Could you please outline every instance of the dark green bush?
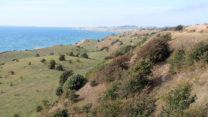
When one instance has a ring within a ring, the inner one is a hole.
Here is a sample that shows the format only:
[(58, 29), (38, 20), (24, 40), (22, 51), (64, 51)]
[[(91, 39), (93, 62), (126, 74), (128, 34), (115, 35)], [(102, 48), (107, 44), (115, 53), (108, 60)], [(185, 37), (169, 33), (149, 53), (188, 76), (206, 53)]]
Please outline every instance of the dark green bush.
[(189, 55), (191, 64), (193, 64), (194, 61), (197, 61), (202, 60), (206, 62), (208, 62), (208, 44), (203, 43), (205, 42), (201, 42), (195, 45), (194, 46), (191, 50)]
[(134, 73), (139, 74), (145, 77), (151, 75), (152, 75), (152, 70), (153, 66), (151, 62), (143, 60), (140, 61), (136, 63), (136, 64), (132, 66), (129, 73), (132, 74), (136, 74)]
[(51, 60), (49, 64), (49, 69), (55, 69), (56, 64), (55, 60)]
[(56, 68), (56, 70), (60, 71), (64, 71), (64, 69), (62, 65), (58, 65)]
[(43, 108), (42, 109), (42, 105), (41, 107), (40, 105), (36, 107), (36, 111), (39, 112), (41, 112)]
[(40, 56), (37, 52), (36, 57), (40, 57)]
[(62, 86), (65, 82), (65, 80), (66, 82), (68, 78), (74, 74), (72, 70), (68, 70), (70, 71), (66, 71), (60, 76), (59, 81), (60, 86)]
[(176, 31), (180, 31), (183, 30), (183, 26), (182, 25), (178, 25), (175, 29)]
[(8, 72), (12, 75), (15, 75), (15, 72), (13, 71)]
[(68, 54), (70, 55), (68, 56), (74, 56), (74, 53), (70, 51)]
[(83, 53), (79, 56), (83, 58), (88, 58), (88, 54), (87, 53)]
[(73, 75), (69, 78), (67, 80), (64, 84), (64, 89), (78, 90), (83, 87), (86, 83), (87, 81), (88, 80), (81, 75), (77, 74), (76, 74), (74, 75)]
[(124, 96), (128, 96), (128, 94), (137, 92), (143, 90), (141, 89), (145, 89), (143, 88), (148, 85), (150, 82), (147, 78), (143, 76), (138, 74), (137, 76), (128, 80), (124, 85)]
[(54, 55), (54, 53), (50, 53), (50, 55)]
[(65, 55), (60, 55), (59, 60), (61, 61), (65, 61)]
[(57, 96), (61, 96), (63, 94), (63, 90), (62, 87), (59, 86), (56, 90), (56, 94)]
[(83, 111), (87, 113), (89, 113), (90, 110), (92, 106), (92, 103), (87, 103), (89, 104), (84, 105), (82, 108)]
[(94, 80), (93, 79), (90, 83), (91, 86), (93, 87), (97, 85), (97, 82)]
[(29, 61), (28, 65), (32, 65), (31, 61), (30, 63)]
[(195, 102), (196, 98), (196, 96), (192, 96), (191, 93), (192, 89), (192, 85), (191, 85), (187, 83), (186, 84), (182, 84), (178, 86), (175, 90), (170, 91), (165, 99), (164, 99), (166, 104), (162, 111), (161, 115), (164, 116), (168, 116), (166, 117), (172, 116), (181, 115), (183, 114), (185, 109), (188, 109), (191, 104)]
[(46, 59), (42, 58), (44, 59), (41, 59), (41, 62), (44, 63), (46, 62)]
[(163, 38), (156, 38), (152, 40), (147, 43), (138, 51), (138, 55), (139, 59), (147, 59), (151, 61), (151, 62), (155, 64), (158, 63), (165, 61), (169, 56), (171, 53), (168, 42), (168, 40)]
[(12, 116), (15, 117), (20, 117), (22, 116), (18, 113), (16, 113)]
[(68, 117), (68, 111), (65, 109), (61, 110), (57, 110), (54, 114), (53, 117)]

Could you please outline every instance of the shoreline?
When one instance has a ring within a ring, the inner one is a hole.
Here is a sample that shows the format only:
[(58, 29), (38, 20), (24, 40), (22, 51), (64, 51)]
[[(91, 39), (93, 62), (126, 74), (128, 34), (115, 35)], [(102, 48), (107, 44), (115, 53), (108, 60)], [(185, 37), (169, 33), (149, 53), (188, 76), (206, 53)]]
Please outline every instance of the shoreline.
[[(84, 39), (82, 40), (81, 40), (73, 44), (61, 44), (55, 45), (44, 47), (37, 48), (31, 49), (17, 50), (8, 50), (0, 52), (0, 55), (3, 54), (11, 52), (17, 52), (20, 51), (18, 52), (25, 51), (32, 51), (44, 49), (50, 48), (58, 46), (65, 46), (69, 45), (74, 46), (79, 46), (84, 43), (88, 40), (90, 39)], [(92, 39), (95, 40), (97, 39)]]

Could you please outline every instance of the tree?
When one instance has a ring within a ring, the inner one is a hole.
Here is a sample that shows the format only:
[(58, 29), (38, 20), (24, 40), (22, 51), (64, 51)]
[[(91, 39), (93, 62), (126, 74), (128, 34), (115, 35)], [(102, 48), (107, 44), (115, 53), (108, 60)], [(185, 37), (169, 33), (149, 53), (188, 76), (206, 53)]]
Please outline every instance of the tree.
[(80, 56), (84, 58), (88, 58), (88, 57), (87, 53), (82, 53)]
[(41, 62), (44, 63), (46, 62), (46, 59), (42, 58), (44, 59), (41, 59)]
[(70, 51), (69, 54), (69, 56), (74, 56), (74, 53)]
[(180, 31), (183, 30), (183, 26), (182, 25), (178, 25), (175, 29), (176, 31)]
[(56, 70), (60, 71), (64, 71), (64, 69), (62, 65), (58, 65), (56, 68)]
[(77, 74), (76, 74), (74, 75), (67, 79), (67, 80), (64, 84), (64, 89), (78, 90), (84, 86), (87, 81), (88, 80), (81, 75)]
[(168, 40), (163, 38), (156, 38), (149, 41), (149, 42), (145, 44), (142, 48), (139, 49), (138, 54), (139, 59), (149, 60), (154, 64), (159, 63), (164, 61), (170, 56), (171, 52), (168, 42)]
[(61, 110), (57, 110), (54, 114), (53, 117), (68, 117), (68, 111), (65, 109)]
[(49, 64), (49, 69), (55, 69), (56, 62), (54, 61), (56, 60), (51, 60)]
[(65, 61), (65, 55), (60, 55), (59, 60), (61, 61)]
[(182, 84), (178, 86), (175, 90), (170, 91), (165, 99), (166, 104), (165, 107), (164, 106), (161, 114), (164, 116), (168, 116), (166, 117), (177, 115), (183, 114), (185, 109), (188, 109), (190, 105), (191, 104), (195, 102), (196, 96), (191, 96), (192, 87), (193, 86), (187, 83), (183, 84)]
[(60, 76), (59, 81), (60, 86), (62, 86), (65, 82), (66, 80), (67, 82), (68, 77), (72, 76), (74, 74), (72, 70), (68, 70), (70, 71), (66, 71)]
[(36, 111), (39, 112), (43, 109), (42, 106), (40, 106), (40, 105), (36, 107)]
[(57, 96), (61, 96), (63, 94), (63, 90), (62, 87), (59, 86), (56, 90), (56, 94)]

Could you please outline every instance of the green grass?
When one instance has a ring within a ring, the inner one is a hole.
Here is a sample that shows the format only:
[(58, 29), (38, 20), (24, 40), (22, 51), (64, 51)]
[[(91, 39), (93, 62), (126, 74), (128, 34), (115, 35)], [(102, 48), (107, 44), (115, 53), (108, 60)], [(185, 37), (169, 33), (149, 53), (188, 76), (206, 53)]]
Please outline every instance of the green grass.
[(58, 46), (54, 46), (40, 49), (33, 50), (23, 51), (14, 51), (3, 53), (0, 54), (0, 64), (3, 63), (9, 62), (13, 60), (14, 59), (20, 59), (30, 57), (35, 57), (36, 54), (39, 53), (41, 57), (42, 56), (48, 56), (51, 54), (49, 53), (54, 53), (54, 55), (66, 54), (67, 53), (70, 51), (73, 51), (75, 53), (85, 52), (86, 50), (81, 48), (75, 47), (77, 46), (67, 45), (56, 45)]
[[(48, 62), (53, 59), (59, 64), (63, 65), (65, 69), (69, 70), (70, 69), (77, 73), (83, 74), (90, 69), (104, 58), (107, 53), (97, 52), (90, 52), (88, 56), (92, 59), (87, 59), (75, 57), (66, 56), (66, 61), (58, 61), (59, 56), (55, 56), (31, 57), (23, 57), (17, 62), (13, 61), (1, 66), (0, 71), (0, 75), (4, 78), (0, 78), (0, 82), (3, 84), (0, 84), (0, 112), (3, 117), (11, 116), (15, 113), (20, 113), (24, 117), (28, 117), (30, 116), (35, 117), (40, 115), (36, 111), (36, 106), (40, 104), (42, 99), (46, 99), (53, 103), (56, 99), (57, 101), (57, 96), (55, 95), (55, 91), (58, 86), (59, 75), (60, 76), (62, 72), (55, 70), (48, 70)], [(45, 64), (40, 62), (43, 57), (47, 61)], [(11, 76), (10, 71), (14, 71), (16, 73)], [(76, 62), (78, 58), (81, 62)], [(27, 64), (31, 61), (31, 65)], [(48, 53), (46, 52), (39, 52), (42, 53)], [(69, 62), (71, 59), (72, 63)]]

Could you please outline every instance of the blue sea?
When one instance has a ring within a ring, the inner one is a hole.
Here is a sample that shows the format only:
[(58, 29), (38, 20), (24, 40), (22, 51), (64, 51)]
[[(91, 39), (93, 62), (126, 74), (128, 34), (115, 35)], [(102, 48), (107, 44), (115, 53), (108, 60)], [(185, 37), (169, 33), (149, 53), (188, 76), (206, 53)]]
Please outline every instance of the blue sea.
[(81, 40), (86, 39), (97, 39), (97, 40), (101, 39), (106, 36), (115, 33), (113, 32), (96, 31), (78, 30), (70, 28), (61, 28), (41, 27), (0, 27), (0, 52), (6, 51), (17, 50), (33, 49), (37, 48), (46, 47), (54, 45), (65, 44), (73, 44)]

